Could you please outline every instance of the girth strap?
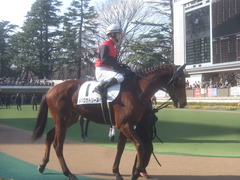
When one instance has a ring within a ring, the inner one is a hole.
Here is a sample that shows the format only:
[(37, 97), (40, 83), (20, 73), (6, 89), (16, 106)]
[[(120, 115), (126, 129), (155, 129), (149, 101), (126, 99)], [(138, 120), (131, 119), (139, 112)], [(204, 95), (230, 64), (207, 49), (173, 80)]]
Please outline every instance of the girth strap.
[(106, 124), (110, 125), (111, 127), (113, 126), (112, 115), (111, 117), (111, 112), (109, 104), (109, 102), (107, 102), (107, 95), (105, 94), (106, 95), (101, 95), (102, 99), (101, 106), (103, 117), (104, 120)]

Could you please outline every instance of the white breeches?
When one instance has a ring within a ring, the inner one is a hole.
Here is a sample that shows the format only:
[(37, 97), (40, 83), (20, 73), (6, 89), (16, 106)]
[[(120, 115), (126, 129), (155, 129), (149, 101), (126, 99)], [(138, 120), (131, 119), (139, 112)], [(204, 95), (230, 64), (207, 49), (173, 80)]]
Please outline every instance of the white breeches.
[(96, 67), (95, 72), (95, 74), (97, 81), (101, 82), (102, 81), (106, 81), (112, 78), (116, 78), (118, 82), (119, 83), (123, 82), (124, 78), (125, 77), (121, 74), (116, 72), (111, 69), (103, 67)]

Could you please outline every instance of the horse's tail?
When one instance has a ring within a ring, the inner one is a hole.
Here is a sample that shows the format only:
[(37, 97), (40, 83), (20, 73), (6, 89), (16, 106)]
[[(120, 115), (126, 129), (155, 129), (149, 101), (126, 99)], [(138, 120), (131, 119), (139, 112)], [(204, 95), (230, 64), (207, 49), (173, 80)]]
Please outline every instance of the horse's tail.
[(32, 135), (32, 141), (34, 141), (38, 139), (42, 136), (47, 122), (48, 110), (48, 106), (46, 100), (46, 96), (44, 96), (41, 103), (40, 108), (40, 110), (37, 117), (37, 121)]

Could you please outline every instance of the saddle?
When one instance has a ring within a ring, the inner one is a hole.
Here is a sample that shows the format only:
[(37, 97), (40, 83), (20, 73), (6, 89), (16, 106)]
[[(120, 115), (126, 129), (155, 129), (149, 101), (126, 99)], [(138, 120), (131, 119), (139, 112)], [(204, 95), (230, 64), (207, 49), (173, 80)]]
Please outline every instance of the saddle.
[[(77, 105), (94, 104), (101, 104), (101, 105), (103, 116), (105, 123), (111, 126), (115, 125), (114, 124), (112, 120), (112, 114), (109, 107), (109, 103), (114, 101), (117, 97), (119, 95), (120, 89), (120, 84), (116, 84), (112, 86), (107, 89), (107, 94), (101, 95), (93, 91), (97, 85), (98, 86), (100, 83), (101, 82), (93, 81), (88, 81), (84, 83), (83, 83), (79, 90), (78, 96)], [(135, 75), (127, 65), (122, 64), (121, 67), (118, 72), (123, 74), (124, 75), (126, 79), (125, 78), (124, 82), (131, 77), (135, 76)]]
[[(94, 88), (100, 84), (100, 82), (94, 81), (87, 81), (80, 87), (78, 95), (77, 105), (86, 104), (101, 104), (102, 102), (102, 98), (100, 94), (93, 92)], [(120, 84), (118, 84), (111, 86), (107, 91), (107, 102), (111, 102), (116, 99), (120, 91)]]
[(116, 84), (112, 86), (107, 89), (107, 94), (103, 95), (101, 95), (95, 92), (93, 92), (94, 88), (100, 84), (100, 82), (94, 81), (87, 81), (80, 87), (78, 95), (78, 99), (77, 103), (78, 105), (89, 104), (101, 104), (101, 107), (104, 120), (106, 124), (110, 125), (111, 128), (114, 124), (109, 106), (109, 103), (116, 99), (120, 91), (120, 84)]

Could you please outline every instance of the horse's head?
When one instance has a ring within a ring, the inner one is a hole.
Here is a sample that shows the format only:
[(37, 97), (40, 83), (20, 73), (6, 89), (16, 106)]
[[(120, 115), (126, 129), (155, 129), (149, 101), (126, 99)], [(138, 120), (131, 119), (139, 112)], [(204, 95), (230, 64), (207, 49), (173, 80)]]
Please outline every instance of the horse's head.
[(165, 88), (166, 88), (166, 92), (168, 93), (171, 98), (173, 102), (175, 107), (178, 108), (184, 108), (187, 104), (186, 95), (185, 82), (186, 72), (184, 71), (186, 64), (182, 66), (174, 66), (174, 67), (173, 71), (172, 76), (168, 82)]
[(156, 91), (160, 89), (168, 93), (170, 96), (173, 102), (175, 107), (180, 108), (181, 108), (185, 107), (187, 103), (186, 99), (185, 78), (186, 74), (184, 70), (186, 65), (180, 66), (176, 66), (172, 64), (162, 64), (160, 65), (145, 69), (141, 71), (136, 73), (137, 77), (140, 77), (140, 85), (142, 92), (142, 94), (146, 95), (147, 99), (151, 97)]

